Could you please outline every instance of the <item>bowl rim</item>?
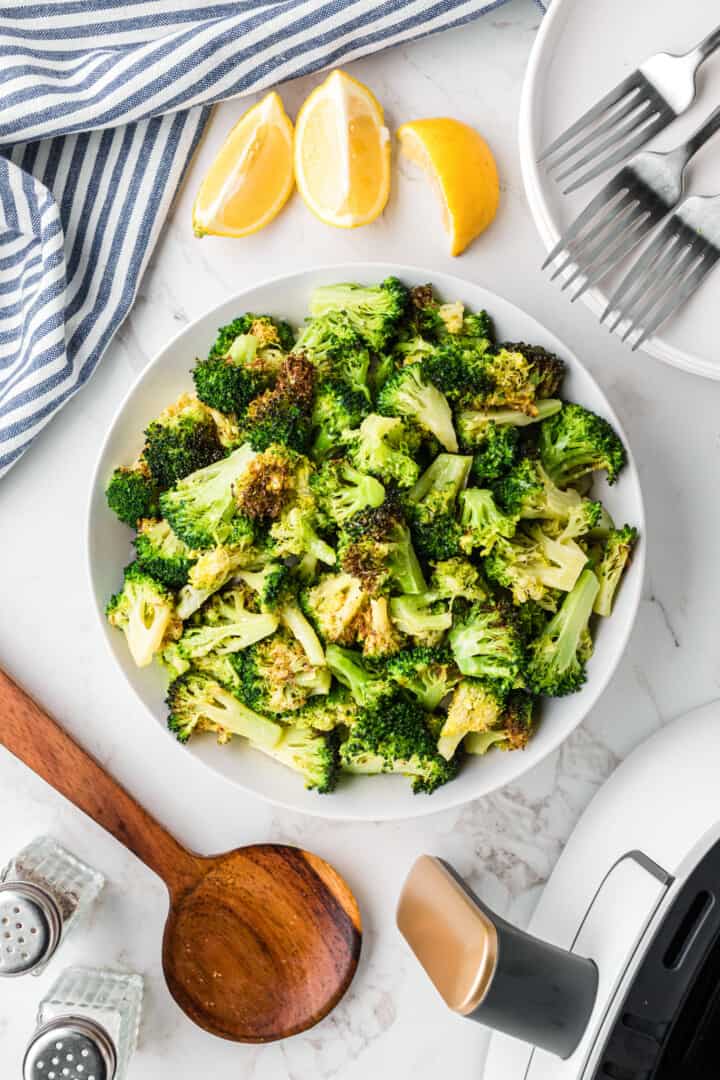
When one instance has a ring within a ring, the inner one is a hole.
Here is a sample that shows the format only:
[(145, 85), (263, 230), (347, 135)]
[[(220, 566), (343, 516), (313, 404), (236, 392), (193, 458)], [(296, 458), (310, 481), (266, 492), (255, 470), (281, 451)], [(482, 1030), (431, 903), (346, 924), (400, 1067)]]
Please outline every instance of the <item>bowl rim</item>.
[[(598, 677), (592, 688), (585, 687), (579, 692), (587, 698), (575, 722), (552, 737), (539, 755), (507, 777), (490, 781), (480, 792), (453, 794), (454, 784), (447, 784), (440, 790), (445, 794), (441, 805), (417, 799), (408, 806), (377, 814), (345, 809), (340, 800), (332, 803), (332, 813), (325, 812), (326, 800), (319, 797), (317, 805), (302, 805), (246, 785), (241, 777), (230, 777), (205, 759), (192, 754), (193, 760), (214, 776), (242, 791), (245, 795), (285, 809), (327, 821), (357, 821), (376, 822), (407, 821), (458, 808), (485, 797), (515, 782), (557, 750), (584, 721), (606, 690), (625, 652), (637, 618), (646, 572), (646, 517), (643, 491), (638, 468), (627, 433), (600, 384), (569, 347), (533, 315), (483, 285), (440, 269), (434, 271), (420, 266), (375, 260), (326, 264), (267, 277), (225, 298), (177, 331), (137, 374), (114, 411), (93, 465), (86, 505), (84, 530), (86, 579), (105, 645), (116, 669), (146, 713), (158, 724), (158, 717), (146, 702), (135, 684), (129, 679), (111, 645), (102, 602), (95, 587), (92, 556), (93, 506), (100, 479), (100, 469), (109, 443), (130, 399), (146, 376), (175, 345), (198, 324), (235, 301), (241, 302), (248, 293), (294, 279), (322, 275), (334, 276), (338, 280), (351, 280), (348, 275), (394, 274), (402, 280), (404, 275), (431, 281), (441, 278), (462, 288), (479, 289), (487, 295), (489, 308), (495, 299), (533, 320), (546, 335), (561, 345), (563, 358), (579, 368), (602, 400), (606, 415), (622, 440), (627, 452), (627, 466), (635, 475), (638, 499), (636, 519), (640, 540), (633, 558), (636, 580), (634, 605), (620, 636), (615, 658)], [(176, 748), (178, 744), (165, 725), (160, 724), (165, 735)]]

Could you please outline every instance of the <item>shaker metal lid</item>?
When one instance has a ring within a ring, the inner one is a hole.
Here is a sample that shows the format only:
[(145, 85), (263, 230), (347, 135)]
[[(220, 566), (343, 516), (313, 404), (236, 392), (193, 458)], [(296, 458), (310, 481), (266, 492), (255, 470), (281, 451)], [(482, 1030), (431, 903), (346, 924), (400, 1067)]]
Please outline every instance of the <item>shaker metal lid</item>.
[(28, 973), (50, 957), (57, 947), (62, 927), (62, 915), (54, 899), (46, 890), (25, 882), (7, 882), (0, 885), (0, 977), (12, 977)]
[(425, 855), (417, 858), (403, 887), (397, 910), (397, 925), (436, 988), (448, 1006), (462, 1015), (469, 1015), (481, 1004), (488, 990), (497, 966), (498, 942), (496, 927), (441, 860)]
[(36, 1031), (26, 1052), (23, 1064), (23, 1080), (113, 1080), (116, 1072), (117, 1058), (113, 1041), (101, 1025), (86, 1017), (67, 1015), (51, 1020)]

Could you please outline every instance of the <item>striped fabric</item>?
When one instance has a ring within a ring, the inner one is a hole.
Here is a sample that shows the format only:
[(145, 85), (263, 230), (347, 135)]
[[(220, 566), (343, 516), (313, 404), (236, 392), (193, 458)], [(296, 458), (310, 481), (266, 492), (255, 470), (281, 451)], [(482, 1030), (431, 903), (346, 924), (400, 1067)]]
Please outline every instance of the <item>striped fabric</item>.
[(131, 305), (166, 214), (205, 125), (213, 102), (252, 91), (474, 19), (504, 0), (238, 0), (234, 3), (198, 3), (194, 0), (55, 0), (49, 3), (13, 0), (0, 11), (0, 336), (0, 477), (10, 468), (53, 415), (87, 381)]

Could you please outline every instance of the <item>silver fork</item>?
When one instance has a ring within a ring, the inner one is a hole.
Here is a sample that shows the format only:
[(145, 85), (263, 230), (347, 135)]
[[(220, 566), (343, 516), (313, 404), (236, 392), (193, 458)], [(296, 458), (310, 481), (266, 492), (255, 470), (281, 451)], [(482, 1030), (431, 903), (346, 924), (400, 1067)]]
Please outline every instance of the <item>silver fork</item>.
[[(567, 167), (555, 177), (559, 181), (566, 179), (584, 168), (589, 167), (564, 190), (566, 194), (632, 155), (691, 105), (696, 95), (695, 75), (700, 65), (720, 47), (720, 26), (692, 50), (679, 56), (662, 52), (651, 57), (619, 84), (545, 149), (538, 159), (552, 171), (567, 163)], [(582, 152), (582, 156), (572, 162), (568, 160)]]
[(683, 191), (686, 166), (693, 156), (720, 128), (720, 107), (717, 107), (687, 141), (666, 153), (647, 151), (639, 153), (610, 180), (568, 228), (543, 263), (543, 270), (563, 254), (552, 275), (553, 280), (573, 264), (574, 268), (563, 283), (563, 291), (579, 278), (583, 281), (572, 297), (573, 302), (623, 260), (680, 201)]
[(640, 331), (632, 345), (633, 352), (697, 290), (720, 258), (720, 197), (691, 196), (684, 200), (638, 257), (613, 294), (601, 318), (601, 323), (614, 311), (617, 317), (607, 325), (612, 332), (625, 322), (621, 340), (627, 340), (633, 332)]

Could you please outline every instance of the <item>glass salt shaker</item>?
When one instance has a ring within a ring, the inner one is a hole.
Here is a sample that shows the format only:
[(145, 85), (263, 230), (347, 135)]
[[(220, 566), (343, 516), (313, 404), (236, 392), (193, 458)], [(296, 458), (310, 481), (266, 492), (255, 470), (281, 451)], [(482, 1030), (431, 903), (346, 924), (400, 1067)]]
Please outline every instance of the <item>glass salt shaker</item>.
[(77, 920), (94, 902), (104, 883), (104, 877), (67, 851), (50, 837), (44, 836), (34, 840), (19, 852), (0, 873), (0, 977), (20, 976), (27, 973), (40, 974)]
[(136, 1047), (141, 1015), (143, 981), (141, 976), (76, 966), (68, 969), (61, 975), (40, 1004), (37, 1017), (38, 1026), (28, 1045), (23, 1064), (23, 1080), (125, 1080), (130, 1059)]

